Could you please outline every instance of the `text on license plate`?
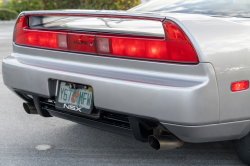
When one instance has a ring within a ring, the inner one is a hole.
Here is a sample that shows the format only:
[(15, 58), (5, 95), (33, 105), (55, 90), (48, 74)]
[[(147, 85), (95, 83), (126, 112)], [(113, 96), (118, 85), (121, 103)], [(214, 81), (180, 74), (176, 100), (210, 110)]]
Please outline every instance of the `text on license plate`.
[(66, 83), (62, 82), (61, 82), (59, 91), (58, 102), (62, 103), (67, 104), (81, 108), (89, 109), (91, 108), (92, 94), (92, 88), (90, 87), (87, 89), (74, 89), (68, 88), (70, 87), (64, 84)]

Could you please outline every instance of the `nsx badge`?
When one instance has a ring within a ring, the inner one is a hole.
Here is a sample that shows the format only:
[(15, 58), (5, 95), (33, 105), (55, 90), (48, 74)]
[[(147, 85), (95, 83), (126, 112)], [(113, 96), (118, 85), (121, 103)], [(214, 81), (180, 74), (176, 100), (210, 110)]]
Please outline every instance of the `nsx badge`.
[(86, 41), (80, 41), (74, 40), (73, 44), (79, 44), (88, 45), (88, 42)]
[(64, 104), (63, 108), (66, 108), (74, 111), (81, 112), (81, 107), (79, 107), (71, 105)]

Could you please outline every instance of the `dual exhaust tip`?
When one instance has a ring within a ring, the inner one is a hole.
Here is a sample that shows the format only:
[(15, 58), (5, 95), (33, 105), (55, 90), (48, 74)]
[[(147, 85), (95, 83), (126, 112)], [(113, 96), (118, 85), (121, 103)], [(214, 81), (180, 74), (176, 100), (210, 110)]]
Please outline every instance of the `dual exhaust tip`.
[(148, 137), (148, 140), (151, 147), (156, 150), (171, 150), (176, 148), (179, 147), (183, 146), (184, 142), (178, 138), (173, 135), (152, 135)]
[(38, 114), (37, 110), (34, 104), (32, 103), (23, 103), (23, 107), (25, 111), (29, 114)]

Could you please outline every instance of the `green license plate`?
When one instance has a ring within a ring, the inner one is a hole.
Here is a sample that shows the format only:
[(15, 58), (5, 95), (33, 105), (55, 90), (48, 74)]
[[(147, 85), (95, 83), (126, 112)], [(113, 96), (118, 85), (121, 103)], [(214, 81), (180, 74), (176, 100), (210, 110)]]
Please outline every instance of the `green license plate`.
[(81, 113), (90, 113), (92, 109), (92, 101), (93, 91), (92, 87), (85, 88), (81, 88), (73, 89), (68, 86), (65, 82), (61, 82), (58, 90), (59, 92), (57, 98), (57, 107), (58, 107), (69, 110), (74, 111)]

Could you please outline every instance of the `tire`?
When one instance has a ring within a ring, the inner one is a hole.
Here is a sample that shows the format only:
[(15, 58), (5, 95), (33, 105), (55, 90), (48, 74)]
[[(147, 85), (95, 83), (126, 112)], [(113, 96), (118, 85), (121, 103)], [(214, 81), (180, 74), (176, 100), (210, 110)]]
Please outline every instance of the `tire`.
[(234, 149), (236, 152), (236, 153), (241, 160), (245, 163), (249, 165), (250, 165), (250, 132), (249, 134), (242, 138), (238, 140), (234, 140), (233, 143)]

